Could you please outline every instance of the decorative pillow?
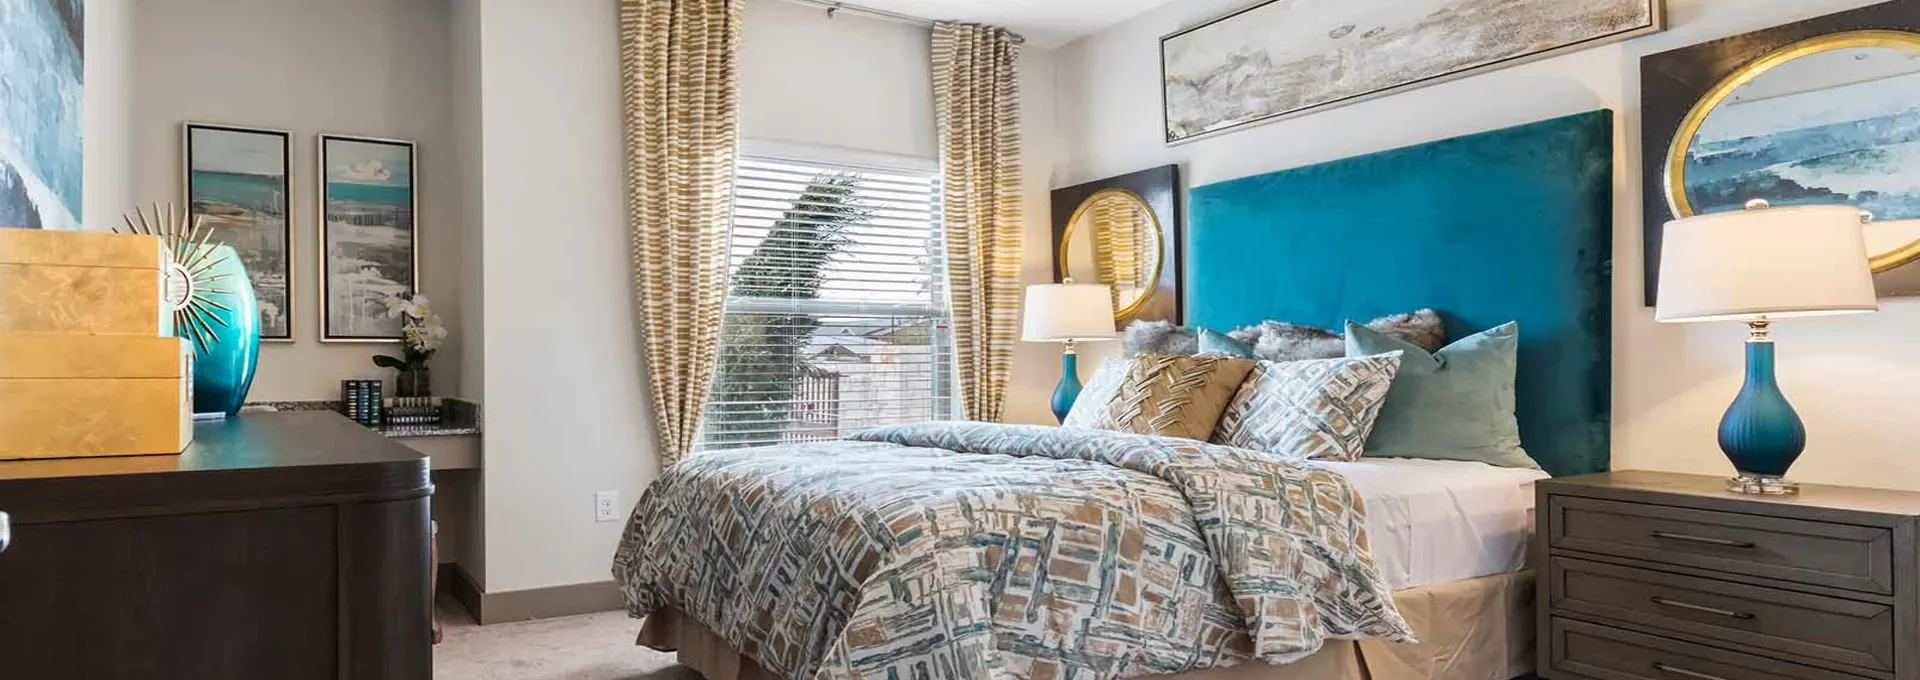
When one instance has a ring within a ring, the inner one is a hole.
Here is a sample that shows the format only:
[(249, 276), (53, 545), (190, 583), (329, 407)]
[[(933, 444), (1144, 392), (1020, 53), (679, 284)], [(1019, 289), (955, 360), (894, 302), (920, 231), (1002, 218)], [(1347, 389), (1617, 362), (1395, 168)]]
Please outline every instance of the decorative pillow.
[(1374, 356), (1289, 362), (1262, 361), (1241, 386), (1226, 409), (1212, 442), (1268, 453), (1285, 459), (1359, 460), (1401, 362), (1402, 352), (1397, 351)]
[(1095, 427), (1099, 429), (1147, 435), (1175, 437), (1205, 441), (1214, 431), (1230, 399), (1255, 365), (1254, 361), (1229, 357), (1160, 355), (1143, 355), (1135, 359)]
[[(1272, 361), (1290, 361), (1340, 358), (1346, 356), (1344, 341), (1339, 333), (1314, 327), (1275, 321), (1266, 321), (1258, 325), (1237, 329), (1225, 335), (1252, 348), (1255, 358)], [(1122, 337), (1124, 354), (1128, 356), (1151, 353), (1166, 354), (1195, 354), (1204, 352), (1199, 343), (1199, 332), (1190, 328), (1178, 327), (1164, 321), (1152, 322), (1140, 321), (1129, 326)], [(1409, 342), (1429, 352), (1439, 350), (1445, 343), (1444, 321), (1432, 309), (1423, 309), (1411, 313), (1381, 317), (1368, 323), (1369, 327)]]
[(1124, 355), (1129, 357), (1141, 354), (1193, 355), (1198, 353), (1197, 332), (1190, 328), (1177, 326), (1167, 321), (1135, 321), (1124, 330), (1121, 338)]
[(1503, 467), (1539, 468), (1521, 447), (1515, 410), (1518, 328), (1513, 322), (1462, 339), (1434, 353), (1369, 328), (1348, 321), (1346, 342), (1349, 355), (1362, 356), (1399, 350), (1405, 355), (1365, 449), (1365, 456), (1479, 461)]
[(1107, 359), (1086, 383), (1067, 416), (1062, 422), (1063, 427), (1090, 429), (1098, 427), (1120, 386), (1132, 369), (1134, 359), (1130, 357)]
[(1200, 329), (1198, 336), (1198, 354), (1207, 355), (1222, 355), (1250, 359), (1255, 358), (1253, 346), (1235, 339), (1225, 334), (1209, 329)]

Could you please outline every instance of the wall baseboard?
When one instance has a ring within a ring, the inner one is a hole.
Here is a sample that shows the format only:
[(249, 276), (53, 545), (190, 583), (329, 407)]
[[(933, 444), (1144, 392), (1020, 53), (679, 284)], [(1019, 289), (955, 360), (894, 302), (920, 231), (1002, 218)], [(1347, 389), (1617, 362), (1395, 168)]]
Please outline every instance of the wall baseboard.
[(624, 609), (624, 599), (617, 585), (612, 580), (533, 589), (489, 593), (484, 591), (464, 569), (456, 564), (442, 565), (442, 581), (453, 596), (482, 625), (612, 611)]

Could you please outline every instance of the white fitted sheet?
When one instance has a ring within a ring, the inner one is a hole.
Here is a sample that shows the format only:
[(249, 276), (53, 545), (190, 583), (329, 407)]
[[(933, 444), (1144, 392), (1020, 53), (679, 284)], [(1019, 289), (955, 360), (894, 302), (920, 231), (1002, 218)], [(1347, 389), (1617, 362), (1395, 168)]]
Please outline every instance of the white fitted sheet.
[(1497, 467), (1478, 462), (1371, 458), (1355, 462), (1315, 461), (1311, 464), (1335, 471), (1345, 477), (1366, 502), (1368, 530), (1374, 561), (1393, 591), (1516, 571), (1525, 567), (1528, 542), (1533, 529), (1534, 482), (1550, 476), (1538, 470)]

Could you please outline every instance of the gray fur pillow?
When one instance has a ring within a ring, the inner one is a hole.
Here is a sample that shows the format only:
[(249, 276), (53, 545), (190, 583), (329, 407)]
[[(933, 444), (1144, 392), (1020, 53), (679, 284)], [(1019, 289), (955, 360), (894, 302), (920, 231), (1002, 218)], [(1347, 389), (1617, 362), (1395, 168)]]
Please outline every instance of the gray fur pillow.
[[(1229, 336), (1253, 347), (1255, 358), (1271, 361), (1292, 361), (1345, 357), (1344, 337), (1335, 332), (1314, 327), (1275, 321), (1266, 321), (1258, 325), (1230, 331)], [(1127, 357), (1143, 353), (1172, 354), (1194, 354), (1198, 352), (1197, 332), (1190, 328), (1174, 326), (1166, 321), (1139, 321), (1129, 326), (1122, 336), (1124, 353)], [(1422, 309), (1411, 313), (1385, 316), (1365, 324), (1387, 335), (1399, 338), (1432, 352), (1445, 346), (1445, 329), (1442, 319), (1432, 309)]]
[(1127, 327), (1122, 336), (1124, 355), (1129, 357), (1141, 354), (1193, 355), (1198, 353), (1197, 332), (1191, 328), (1176, 326), (1167, 321), (1136, 321)]

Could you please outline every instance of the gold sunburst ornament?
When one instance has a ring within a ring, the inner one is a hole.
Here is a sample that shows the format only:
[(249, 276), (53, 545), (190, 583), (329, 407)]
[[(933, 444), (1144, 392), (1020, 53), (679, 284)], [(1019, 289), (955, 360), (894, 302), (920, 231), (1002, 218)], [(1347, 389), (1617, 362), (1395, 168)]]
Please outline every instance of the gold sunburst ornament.
[(167, 267), (167, 295), (177, 332), (194, 343), (196, 350), (204, 356), (212, 346), (219, 344), (221, 334), (214, 327), (226, 328), (229, 324), (215, 309), (230, 313), (235, 310), (213, 297), (233, 295), (231, 275), (222, 265), (233, 253), (210, 241), (213, 231), (204, 227), (204, 217), (195, 220), (188, 227), (186, 210), (176, 210), (175, 205), (154, 203), (150, 213), (138, 210), (124, 217), (127, 232), (115, 227), (114, 232), (158, 236), (170, 255)]

